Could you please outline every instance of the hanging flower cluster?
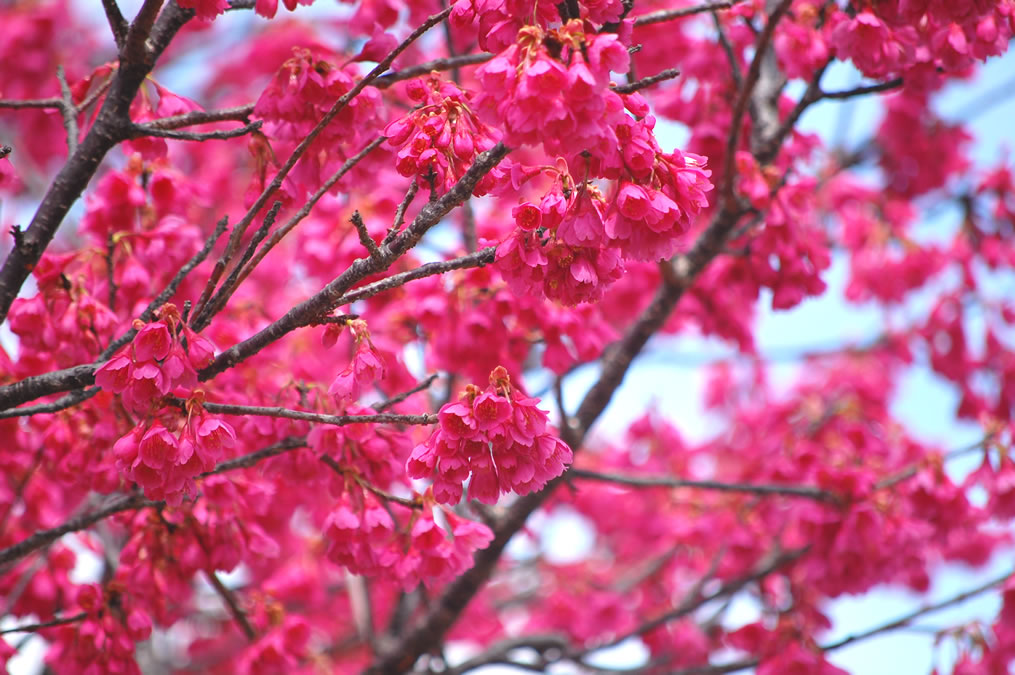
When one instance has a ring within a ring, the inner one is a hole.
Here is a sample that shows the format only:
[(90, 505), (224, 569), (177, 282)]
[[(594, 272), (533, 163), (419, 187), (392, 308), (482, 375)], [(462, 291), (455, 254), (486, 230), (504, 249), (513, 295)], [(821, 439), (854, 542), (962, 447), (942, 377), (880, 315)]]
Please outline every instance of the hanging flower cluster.
[(505, 369), (499, 366), (490, 374), (490, 384), (484, 391), (470, 384), (457, 402), (444, 405), (438, 413), (440, 426), (425, 443), (414, 448), (407, 465), (408, 476), (418, 479), (433, 478), (434, 497), (440, 503), (456, 503), (462, 499), (465, 481), (470, 478), (469, 496), (485, 503), (495, 503), (501, 494), (512, 492), (523, 495), (543, 487), (548, 481), (561, 475), (572, 459), (572, 452), (560, 439), (549, 432), (547, 414), (537, 407), (538, 399), (526, 397), (513, 387)]
[[(496, 133), (479, 120), (470, 107), (470, 95), (453, 83), (444, 80), (435, 73), (427, 77), (408, 81), (405, 88), (409, 98), (418, 105), (409, 115), (391, 122), (385, 129), (384, 133), (390, 146), (397, 149), (396, 168), (402, 176), (415, 176), (424, 184), (430, 184), (445, 192), (464, 174), (478, 153), (488, 150), (496, 144)], [(485, 176), (474, 191), (477, 196), (484, 194), (504, 177), (504, 169), (498, 167)]]

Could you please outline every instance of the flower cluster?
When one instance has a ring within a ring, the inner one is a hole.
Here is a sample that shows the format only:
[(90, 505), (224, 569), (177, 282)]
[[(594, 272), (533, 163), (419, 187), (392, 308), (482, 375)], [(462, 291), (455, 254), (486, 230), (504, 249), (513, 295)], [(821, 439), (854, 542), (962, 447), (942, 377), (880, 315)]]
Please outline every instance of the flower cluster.
[[(406, 116), (390, 123), (384, 131), (388, 145), (397, 149), (396, 168), (402, 176), (416, 176), (421, 182), (447, 190), (464, 174), (477, 154), (490, 149), (496, 144), (495, 133), (475, 116), (470, 107), (470, 96), (453, 83), (445, 81), (436, 73), (406, 82), (406, 94), (419, 105)], [(477, 195), (483, 195), (504, 176), (504, 168), (496, 167), (484, 177), (473, 192)]]
[(444, 405), (439, 412), (440, 426), (425, 443), (415, 448), (407, 464), (409, 477), (418, 479), (433, 478), (434, 498), (441, 503), (456, 503), (462, 498), (465, 481), (471, 477), (469, 488), (470, 497), (486, 503), (495, 503), (501, 494), (512, 492), (522, 495), (542, 488), (548, 481), (561, 475), (572, 459), (572, 452), (561, 440), (549, 432), (547, 414), (537, 407), (538, 399), (526, 397), (513, 387), (505, 369), (499, 366), (490, 374), (490, 386), (483, 390), (473, 385), (468, 386), (459, 401)]
[(551, 190), (545, 194), (538, 205), (526, 201), (512, 211), (518, 228), (498, 247), (497, 260), (509, 284), (520, 293), (542, 292), (546, 297), (566, 305), (598, 301), (609, 285), (620, 278), (623, 271), (622, 260), (653, 261), (671, 256), (679, 247), (694, 218), (707, 204), (705, 193), (711, 189), (703, 158), (689, 153), (662, 153), (649, 132), (652, 122), (636, 123), (625, 129), (628, 138), (640, 137), (646, 142), (625, 149), (624, 170), (626, 177), (618, 182), (610, 200), (590, 181), (577, 184), (567, 171), (567, 164), (561, 158), (556, 168), (547, 169), (556, 176)]
[(228, 448), (235, 446), (236, 433), (229, 424), (200, 412), (191, 416), (179, 432), (174, 433), (160, 421), (156, 420), (146, 427), (139, 427), (117, 441), (113, 449), (117, 467), (130, 480), (140, 485), (150, 499), (164, 499), (178, 504), (184, 492), (195, 492), (193, 478), (199, 474), (212, 470)]
[[(47, 654), (47, 666), (58, 668), (61, 673), (83, 674), (99, 672), (137, 674), (141, 672), (135, 660), (136, 643), (147, 639), (152, 631), (152, 620), (145, 613), (133, 607), (125, 588), (115, 581), (104, 588), (96, 584), (81, 585), (78, 589), (73, 604), (85, 617), (82, 621), (58, 627), (50, 638), (54, 646)], [(75, 613), (68, 607), (68, 613)]]
[(367, 576), (388, 576), (397, 580), (408, 591), (423, 581), (428, 587), (443, 583), (472, 566), (472, 553), (486, 545), (494, 538), (491, 530), (484, 525), (458, 517), (446, 509), (438, 507), (447, 525), (447, 531), (435, 523), (433, 507), (425, 498), (421, 509), (413, 511), (407, 525), (403, 527), (394, 519), (393, 514), (370, 493), (363, 493), (359, 504), (342, 503), (328, 515), (323, 528), (328, 558), (355, 573)]
[(531, 16), (544, 26), (560, 19), (555, 0), (456, 0), (450, 18), (451, 25), (465, 29), (475, 23), (480, 48), (489, 51), (501, 51), (513, 43), (518, 33), (526, 24), (526, 20)]
[[(283, 64), (255, 104), (254, 115), (265, 121), (263, 133), (273, 141), (271, 150), (262, 149), (263, 140), (252, 139), (252, 144), (258, 155), (278, 156), (280, 152), (291, 149), (302, 142), (340, 97), (353, 88), (359, 76), (355, 63), (339, 67), (308, 49), (294, 47), (292, 57)], [(373, 138), (371, 133), (379, 124), (380, 95), (376, 90), (366, 89), (350, 101), (319, 134), (307, 156), (309, 160), (297, 165), (289, 177), (295, 184), (285, 186), (290, 196), (319, 187), (324, 179), (323, 173), (334, 164), (344, 161), (345, 148), (358, 149)]]
[(476, 74), (482, 86), (476, 98), (476, 106), (481, 119), (505, 131), (503, 141), (510, 146), (542, 144), (548, 154), (574, 158), (584, 151), (596, 156), (613, 155), (617, 144), (615, 127), (624, 114), (624, 104), (620, 96), (610, 89), (610, 72), (626, 73), (630, 65), (627, 49), (615, 34), (586, 34), (582, 21), (574, 20), (557, 29), (546, 31), (536, 26), (527, 26), (518, 32), (518, 41), (479, 69)]
[(212, 345), (193, 331), (183, 322), (175, 305), (167, 304), (157, 312), (158, 320), (148, 324), (137, 320), (135, 327), (138, 331), (131, 343), (123, 347), (95, 372), (95, 380), (97, 385), (122, 397), (124, 405), (132, 412), (142, 414), (161, 406), (162, 398), (171, 393), (186, 398), (197, 384), (196, 369), (207, 365), (215, 355)]

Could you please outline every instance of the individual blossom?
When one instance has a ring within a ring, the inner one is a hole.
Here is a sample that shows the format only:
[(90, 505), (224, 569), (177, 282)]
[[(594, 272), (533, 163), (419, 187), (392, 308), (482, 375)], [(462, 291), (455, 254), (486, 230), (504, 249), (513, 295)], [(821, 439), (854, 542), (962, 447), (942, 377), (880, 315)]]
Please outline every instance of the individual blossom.
[(408, 476), (418, 479), (433, 478), (434, 499), (443, 503), (456, 503), (462, 498), (465, 480), (471, 477), (470, 496), (485, 503), (495, 503), (501, 494), (512, 492), (523, 495), (542, 488), (548, 481), (560, 475), (572, 458), (572, 451), (549, 430), (547, 414), (537, 407), (538, 399), (526, 397), (513, 387), (505, 369), (499, 366), (490, 375), (490, 385), (484, 390), (469, 384), (458, 401), (447, 404), (438, 412), (439, 426), (427, 441), (414, 449), (407, 464)]
[(357, 400), (360, 396), (365, 387), (384, 377), (384, 368), (382, 360), (372, 344), (366, 322), (360, 319), (348, 321), (348, 325), (354, 337), (355, 349), (352, 362), (335, 377), (328, 391), (340, 405)]

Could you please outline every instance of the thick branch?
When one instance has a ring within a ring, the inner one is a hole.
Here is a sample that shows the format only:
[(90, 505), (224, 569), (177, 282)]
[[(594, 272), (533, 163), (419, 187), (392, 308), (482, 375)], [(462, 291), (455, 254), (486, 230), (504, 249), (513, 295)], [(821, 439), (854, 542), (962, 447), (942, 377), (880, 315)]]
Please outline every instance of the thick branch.
[[(194, 13), (189, 10), (183, 10), (173, 3), (168, 6), (150, 32), (137, 22), (148, 18), (144, 6), (131, 29), (133, 35), (148, 45), (143, 58), (122, 60), (93, 126), (53, 181), (38, 208), (28, 228), (17, 241), (0, 270), (0, 321), (6, 318), (11, 304), (53, 237), (71, 207), (81, 194), (108, 151), (128, 136), (130, 123), (128, 111), (140, 85), (151, 71), (155, 61), (178, 31)], [(128, 43), (123, 50), (128, 56), (134, 53)], [(146, 7), (158, 3), (146, 3)]]

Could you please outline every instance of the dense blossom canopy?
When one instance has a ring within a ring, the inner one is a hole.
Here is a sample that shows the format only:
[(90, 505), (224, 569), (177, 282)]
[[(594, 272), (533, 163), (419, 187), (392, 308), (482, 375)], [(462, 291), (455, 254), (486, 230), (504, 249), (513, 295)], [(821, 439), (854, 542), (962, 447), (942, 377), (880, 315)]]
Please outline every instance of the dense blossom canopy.
[[(950, 650), (942, 672), (1006, 674), (1015, 662), (1015, 576), (1005, 575), (895, 621), (852, 627), (854, 637), (833, 641), (832, 602), (888, 585), (925, 595), (948, 564), (983, 569), (1012, 548), (1015, 516), (1015, 300), (1003, 292), (1015, 267), (1015, 178), (1004, 154), (977, 166), (971, 129), (936, 112), (943, 90), (1004, 53), (1015, 32), (1015, 0), (352, 0), (103, 0), (102, 6), (61, 0), (17, 0), (0, 5), (0, 471), (0, 666), (24, 663), (31, 644), (53, 673), (464, 673), (491, 663), (595, 672), (597, 657), (620, 643), (642, 649), (623, 669), (664, 673), (838, 673), (837, 648), (907, 626), (931, 611), (983, 593), (998, 598), (997, 616), (939, 629), (935, 640)], [(826, 294), (834, 261), (847, 271), (842, 302), (880, 306), (883, 331), (867, 342), (806, 355), (794, 382), (775, 381), (756, 338), (757, 316)], [(608, 433), (596, 424), (643, 352), (665, 352), (688, 336), (724, 344), (733, 355), (710, 365), (701, 395), (713, 435), (692, 442), (681, 415), (613, 406), (626, 425)], [(979, 426), (980, 441), (960, 450), (925, 440), (894, 411), (900, 379), (914, 364), (928, 368), (958, 393), (954, 417)], [(880, 120), (858, 146), (844, 146), (800, 129), (812, 106), (861, 98), (878, 104)], [(567, 560), (554, 556), (550, 533), (591, 542)], [(957, 216), (929, 237), (920, 226), (940, 210)], [(851, 71), (857, 85), (839, 89), (832, 73)], [(961, 455), (978, 467), (964, 475), (950, 467)]]

